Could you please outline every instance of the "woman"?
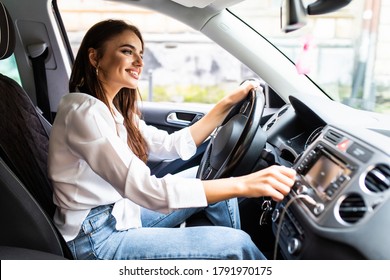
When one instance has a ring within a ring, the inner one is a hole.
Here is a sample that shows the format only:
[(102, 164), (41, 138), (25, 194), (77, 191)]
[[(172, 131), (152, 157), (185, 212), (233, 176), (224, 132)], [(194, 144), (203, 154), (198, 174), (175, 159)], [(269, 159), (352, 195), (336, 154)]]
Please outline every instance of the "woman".
[[(193, 178), (184, 178), (177, 175), (168, 175), (162, 178), (152, 177), (146, 163), (148, 156), (164, 158), (177, 158), (188, 159), (195, 153), (196, 149), (223, 120), (232, 106), (244, 98), (250, 90), (258, 85), (253, 82), (246, 82), (215, 105), (213, 109), (195, 124), (171, 135), (146, 125), (139, 117), (137, 106), (138, 94), (137, 87), (143, 64), (144, 42), (138, 29), (122, 21), (108, 20), (96, 24), (87, 32), (82, 42), (75, 61), (70, 81), (70, 93), (62, 98), (52, 130), (49, 149), (49, 175), (53, 183), (54, 199), (57, 209), (54, 219), (56, 225), (64, 237), (76, 259), (264, 259), (264, 256), (252, 242), (247, 234), (240, 230), (235, 197), (250, 197), (269, 196), (278, 202), (289, 193), (296, 174), (292, 169), (276, 166), (242, 177), (204, 181)], [(189, 227), (175, 227), (199, 209), (204, 209), (215, 226)]]

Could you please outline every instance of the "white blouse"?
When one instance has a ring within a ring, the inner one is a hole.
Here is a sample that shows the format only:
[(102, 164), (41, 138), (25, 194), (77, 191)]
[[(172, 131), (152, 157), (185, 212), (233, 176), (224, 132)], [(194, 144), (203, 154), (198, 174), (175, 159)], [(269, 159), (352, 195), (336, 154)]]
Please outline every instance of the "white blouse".
[[(207, 203), (203, 187), (199, 179), (191, 178), (184, 178), (170, 174), (158, 179), (150, 174), (150, 169), (131, 150), (127, 144), (127, 133), (123, 123), (123, 116), (115, 110), (114, 118), (104, 103), (89, 95), (81, 93), (70, 93), (62, 98), (51, 132), (50, 139), (48, 161), (48, 172), (53, 184), (54, 203), (58, 206), (53, 220), (66, 241), (74, 240), (80, 230), (82, 223), (91, 209), (100, 205), (114, 204), (112, 213), (116, 220), (116, 229), (121, 230), (142, 227), (140, 216), (140, 206), (164, 213), (168, 213), (174, 209), (190, 207), (205, 207)], [(138, 120), (140, 130), (146, 140), (150, 154), (150, 158), (168, 159), (181, 158), (185, 160), (190, 158), (196, 151), (196, 146), (188, 128), (170, 134), (151, 126), (146, 125), (144, 121)]]

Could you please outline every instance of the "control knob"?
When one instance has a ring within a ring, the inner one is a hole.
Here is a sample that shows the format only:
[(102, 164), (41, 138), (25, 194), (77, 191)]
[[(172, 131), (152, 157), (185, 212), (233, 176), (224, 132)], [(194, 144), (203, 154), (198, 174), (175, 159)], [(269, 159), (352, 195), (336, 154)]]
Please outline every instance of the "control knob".
[(309, 189), (308, 188), (308, 187), (303, 184), (299, 183), (297, 183), (296, 186), (296, 190), (297, 194), (307, 194)]
[(302, 245), (301, 241), (298, 239), (294, 237), (288, 241), (287, 248), (288, 252), (292, 255), (296, 255), (300, 252)]

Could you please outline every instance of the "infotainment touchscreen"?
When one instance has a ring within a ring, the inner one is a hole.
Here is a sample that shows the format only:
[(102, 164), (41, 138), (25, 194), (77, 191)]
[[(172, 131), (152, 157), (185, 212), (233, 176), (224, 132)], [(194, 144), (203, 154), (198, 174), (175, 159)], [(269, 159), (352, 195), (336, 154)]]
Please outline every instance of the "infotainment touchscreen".
[(342, 165), (337, 163), (330, 158), (323, 154), (322, 154), (308, 171), (305, 175), (306, 181), (315, 189), (320, 192), (325, 192), (328, 187), (329, 187), (331, 183), (335, 182), (342, 175), (348, 175), (351, 171)]

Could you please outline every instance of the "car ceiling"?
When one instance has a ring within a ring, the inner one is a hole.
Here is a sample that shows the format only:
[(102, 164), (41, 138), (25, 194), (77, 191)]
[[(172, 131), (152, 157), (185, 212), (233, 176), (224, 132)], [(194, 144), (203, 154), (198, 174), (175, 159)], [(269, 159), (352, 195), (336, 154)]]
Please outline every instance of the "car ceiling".
[(244, 0), (198, 0), (200, 1), (192, 0), (110, 0), (108, 1), (125, 2), (134, 2), (131, 4), (138, 6), (157, 11), (164, 14), (171, 16), (199, 31), (211, 18), (225, 9)]
[(207, 6), (212, 6), (217, 7), (220, 9), (226, 8), (234, 4), (244, 1), (245, 0), (232, 0), (228, 1), (224, 0), (172, 0), (172, 1), (187, 7), (191, 7), (204, 8)]

